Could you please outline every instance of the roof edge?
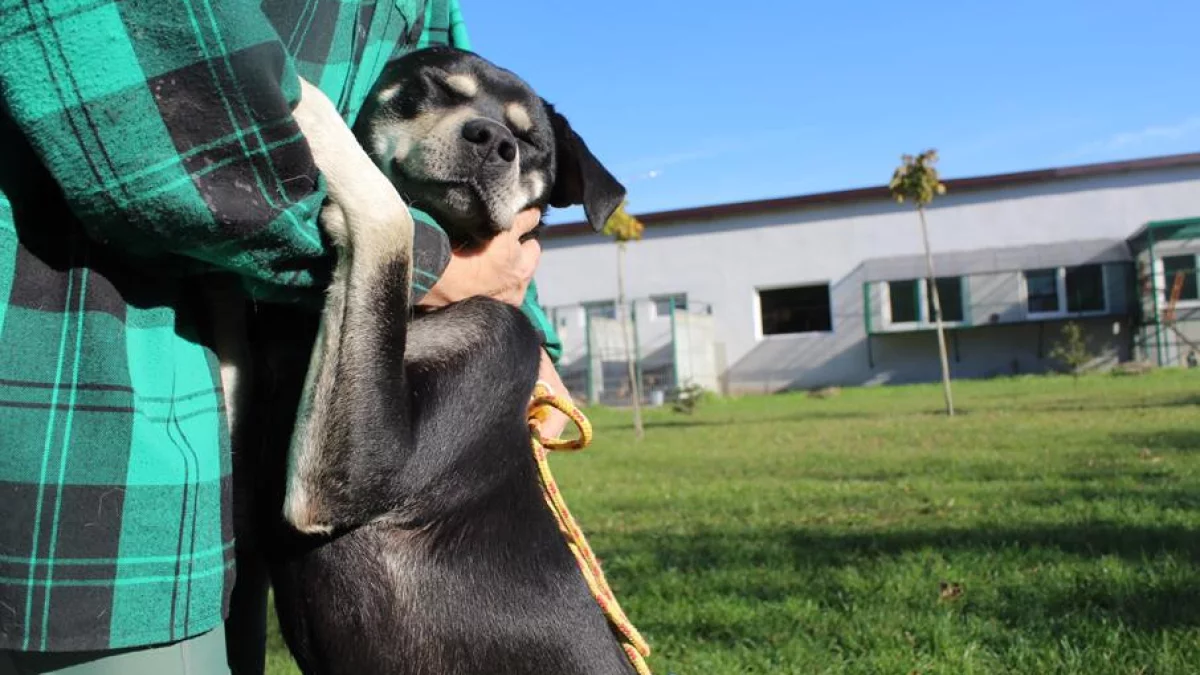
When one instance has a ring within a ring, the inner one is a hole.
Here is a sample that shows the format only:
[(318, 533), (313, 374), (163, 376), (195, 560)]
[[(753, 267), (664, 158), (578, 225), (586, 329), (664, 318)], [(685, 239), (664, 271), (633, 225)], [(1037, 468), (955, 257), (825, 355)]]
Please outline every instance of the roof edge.
[[(971, 191), (1049, 182), (1059, 180), (1192, 166), (1200, 166), (1200, 152), (1106, 162), (949, 179), (942, 180), (950, 192)], [(891, 198), (886, 185), (873, 186), (784, 197), (716, 204), (636, 214), (637, 218), (645, 225), (663, 225), (692, 220), (708, 220), (726, 217), (763, 213), (807, 207)], [(595, 233), (587, 222), (579, 221), (546, 227), (541, 236), (547, 240)]]

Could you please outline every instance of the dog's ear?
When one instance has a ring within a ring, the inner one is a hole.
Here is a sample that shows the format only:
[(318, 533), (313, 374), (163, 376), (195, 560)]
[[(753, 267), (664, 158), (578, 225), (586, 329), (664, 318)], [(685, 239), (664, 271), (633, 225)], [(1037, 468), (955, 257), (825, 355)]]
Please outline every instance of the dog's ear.
[(600, 231), (609, 218), (625, 199), (626, 189), (599, 161), (562, 115), (549, 103), (542, 100), (551, 122), (555, 138), (556, 154), (556, 173), (553, 187), (549, 200), (550, 205), (559, 208), (580, 204), (584, 207), (586, 218), (595, 231)]

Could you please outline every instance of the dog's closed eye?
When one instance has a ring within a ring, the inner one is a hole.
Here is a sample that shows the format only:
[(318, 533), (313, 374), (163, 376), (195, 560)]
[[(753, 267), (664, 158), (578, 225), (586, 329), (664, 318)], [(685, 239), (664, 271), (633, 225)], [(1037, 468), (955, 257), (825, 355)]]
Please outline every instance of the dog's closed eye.
[(529, 110), (523, 104), (516, 102), (510, 102), (505, 107), (505, 115), (508, 122), (514, 127), (514, 131), (520, 134), (527, 134), (532, 129), (533, 123)]
[(478, 93), (479, 85), (476, 79), (470, 75), (462, 74), (447, 75), (441, 80), (442, 84), (453, 92), (465, 98), (474, 98)]
[(479, 95), (480, 89), (480, 81), (472, 75), (464, 73), (452, 73), (440, 68), (432, 66), (426, 66), (420, 71), (420, 75), (425, 82), (430, 92), (438, 92), (454, 101), (465, 103)]

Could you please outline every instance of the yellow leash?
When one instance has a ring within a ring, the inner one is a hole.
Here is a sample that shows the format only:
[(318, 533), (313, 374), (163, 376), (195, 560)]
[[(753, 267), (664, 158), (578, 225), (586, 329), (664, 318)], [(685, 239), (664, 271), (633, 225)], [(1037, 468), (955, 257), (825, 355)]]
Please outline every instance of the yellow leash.
[[(530, 407), (529, 420), (533, 451), (545, 500), (553, 513), (564, 536), (593, 595), (616, 633), (627, 656), (639, 675), (652, 675), (645, 659), (650, 655), (650, 647), (624, 613), (609, 586), (597, 560), (583, 533), (570, 513), (549, 468), (548, 455), (550, 450), (581, 450), (592, 441), (592, 429), (589, 421), (570, 400), (554, 394), (548, 384), (537, 382)], [(578, 439), (566, 440), (561, 438), (543, 439), (540, 432), (540, 424), (548, 418), (552, 407), (567, 415), (576, 425), (580, 434)]]

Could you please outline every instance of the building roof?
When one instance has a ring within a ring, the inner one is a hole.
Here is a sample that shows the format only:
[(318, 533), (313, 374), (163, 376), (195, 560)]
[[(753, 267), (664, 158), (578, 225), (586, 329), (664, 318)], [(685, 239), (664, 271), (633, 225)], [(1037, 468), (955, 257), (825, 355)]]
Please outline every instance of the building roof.
[[(1129, 261), (1131, 256), (1125, 241), (1120, 239), (1098, 239), (1069, 241), (1010, 247), (941, 252), (934, 254), (935, 273), (940, 277), (962, 276), (1036, 269)], [(869, 259), (863, 262), (863, 269), (867, 281), (891, 281), (924, 278), (928, 274), (924, 254)]]
[(1129, 238), (1129, 245), (1135, 253), (1139, 253), (1150, 247), (1152, 243), (1158, 241), (1192, 239), (1200, 238), (1200, 217), (1193, 217), (1169, 220), (1153, 221), (1146, 224)]
[[(887, 199), (891, 198), (886, 185), (769, 199), (718, 204), (640, 214), (636, 217), (647, 227), (751, 215), (810, 207)], [(1138, 159), (942, 180), (950, 193), (968, 192), (1050, 182), (1069, 179), (1102, 176), (1160, 169), (1200, 166), (1200, 152)], [(542, 236), (547, 239), (576, 236), (595, 233), (587, 223), (582, 221), (546, 227)]]

